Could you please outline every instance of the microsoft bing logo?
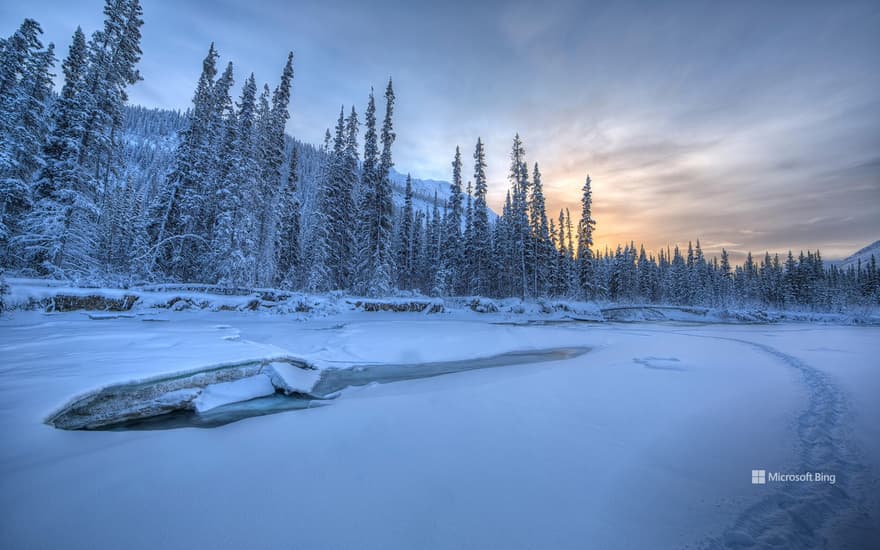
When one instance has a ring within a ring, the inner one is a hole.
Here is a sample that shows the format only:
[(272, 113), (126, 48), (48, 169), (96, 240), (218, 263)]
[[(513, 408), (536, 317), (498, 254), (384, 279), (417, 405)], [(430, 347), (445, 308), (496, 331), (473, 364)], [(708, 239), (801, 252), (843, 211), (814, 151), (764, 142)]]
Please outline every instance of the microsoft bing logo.
[(766, 484), (766, 470), (752, 470), (752, 484)]

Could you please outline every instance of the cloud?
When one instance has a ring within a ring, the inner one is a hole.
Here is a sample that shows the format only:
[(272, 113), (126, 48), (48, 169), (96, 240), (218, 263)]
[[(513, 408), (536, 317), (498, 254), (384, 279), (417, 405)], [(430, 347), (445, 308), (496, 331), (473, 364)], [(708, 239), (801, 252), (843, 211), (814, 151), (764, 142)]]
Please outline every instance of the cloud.
[[(265, 2), (144, 0), (143, 82), (131, 89), (131, 100), (158, 107), (187, 108), (208, 43), (215, 40), (224, 60), (236, 63), (238, 80), (250, 72), (274, 86), (288, 49), (296, 52), (292, 117), (287, 129), (305, 141), (319, 142), (342, 104), (355, 104), (362, 114), (371, 85), (380, 91), (391, 74), (397, 91), (395, 162), (399, 170), (423, 177), (448, 180), (454, 146), (461, 145), (468, 177), (475, 138), (482, 137), (487, 147), (491, 204), (499, 209), (506, 193), (509, 145), (516, 131), (524, 138), (529, 162), (540, 162), (551, 216), (568, 207), (576, 219), (585, 174), (592, 175), (599, 245), (636, 240), (652, 249), (700, 237), (707, 250), (728, 246), (738, 252), (822, 247), (832, 255), (844, 255), (880, 237), (880, 119), (875, 115), (880, 109), (880, 13), (875, 2), (802, 2), (795, 11), (785, 4), (750, 1), (728, 3), (623, 1), (609, 4), (564, 1), (545, 6), (527, 2), (359, 2), (347, 1)], [(77, 22), (89, 33), (100, 25), (102, 1), (34, 1), (0, 6), (5, 35), (25, 16), (37, 17), (62, 56)]]

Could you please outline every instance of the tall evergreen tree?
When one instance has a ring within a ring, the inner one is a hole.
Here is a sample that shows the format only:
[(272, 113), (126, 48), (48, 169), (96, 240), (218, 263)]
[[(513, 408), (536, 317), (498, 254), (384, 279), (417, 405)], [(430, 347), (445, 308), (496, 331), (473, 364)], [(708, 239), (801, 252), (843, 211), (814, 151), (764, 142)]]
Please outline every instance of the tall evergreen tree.
[(578, 224), (578, 234), (577, 265), (578, 279), (582, 294), (586, 297), (593, 297), (596, 293), (595, 283), (593, 279), (593, 257), (592, 250), (593, 240), (592, 236), (596, 223), (592, 216), (592, 201), (591, 180), (588, 174), (583, 187), (581, 219)]
[(379, 152), (378, 145), (378, 136), (376, 128), (376, 110), (374, 94), (371, 88), (365, 115), (364, 156), (360, 182), (359, 205), (357, 222), (356, 251), (352, 259), (354, 266), (352, 270), (354, 278), (352, 286), (359, 294), (366, 294), (370, 279), (372, 252), (375, 246), (374, 239), (374, 233), (371, 229), (375, 221), (377, 208), (376, 201), (377, 197)]
[(95, 32), (89, 41), (88, 54), (89, 62), (85, 77), (85, 92), (82, 103), (86, 111), (85, 121), (78, 161), (83, 166), (85, 174), (96, 188), (99, 196), (103, 195), (116, 171), (119, 160), (114, 157), (123, 115), (122, 109), (127, 100), (127, 88), (142, 79), (136, 67), (142, 54), (140, 46), (142, 19), (142, 10), (139, 0), (106, 0), (104, 11), (105, 17), (103, 29)]
[(411, 175), (407, 175), (404, 197), (404, 204), (400, 214), (400, 220), (398, 227), (396, 258), (397, 276), (397, 286), (401, 289), (411, 289), (414, 285), (414, 253), (413, 236), (414, 230), (413, 193)]
[(357, 292), (370, 295), (385, 295), (390, 291), (392, 282), (391, 278), (394, 270), (392, 248), (393, 209), (390, 171), (393, 165), (391, 154), (391, 148), (395, 138), (392, 121), (394, 101), (395, 97), (390, 79), (385, 93), (386, 103), (386, 110), (380, 137), (382, 148), (381, 154), (376, 165), (375, 108), (372, 93), (368, 107), (366, 123), (365, 152), (362, 181), (362, 195), (360, 233), (361, 241), (359, 253)]
[(487, 185), (485, 151), (482, 141), (478, 138), (474, 154), (474, 202), (473, 209), (472, 250), (471, 265), (469, 271), (471, 275), (470, 288), (472, 293), (483, 296), (489, 292), (492, 242), (488, 216), (488, 208), (486, 200), (487, 192)]
[(508, 227), (511, 233), (510, 243), (511, 247), (507, 269), (517, 275), (510, 281), (515, 285), (511, 290), (512, 294), (525, 298), (529, 291), (529, 270), (531, 251), (529, 246), (531, 239), (531, 234), (528, 217), (528, 202), (529, 180), (524, 148), (520, 136), (516, 133), (511, 152), (511, 164), (508, 178), (511, 184), (512, 193)]
[(462, 165), (460, 148), (456, 147), (454, 159), (452, 163), (453, 175), (450, 185), (450, 194), (447, 204), (447, 214), (445, 220), (445, 225), (443, 249), (443, 266), (448, 279), (444, 285), (448, 292), (455, 294), (464, 291), (460, 282), (463, 269), (463, 252), (461, 226), (462, 222)]
[(216, 214), (214, 197), (226, 191), (211, 185), (211, 180), (224, 178), (226, 174), (219, 174), (212, 161), (216, 162), (215, 150), (226, 133), (220, 120), (224, 115), (232, 117), (232, 105), (228, 93), (233, 82), (231, 62), (220, 81), (215, 84), (217, 53), (212, 42), (202, 65), (202, 70), (193, 99), (193, 106), (188, 115), (186, 128), (181, 132), (179, 145), (175, 154), (175, 165), (150, 208), (147, 231), (151, 242), (147, 271), (151, 272), (158, 261), (160, 270), (168, 275), (186, 280), (198, 272), (199, 251), (205, 252), (205, 243), (211, 238)]
[[(276, 273), (277, 267), (275, 263), (278, 253), (274, 248), (277, 241), (274, 230), (279, 227), (280, 218), (285, 215), (282, 207), (289, 206), (278, 198), (279, 192), (286, 192), (281, 181), (285, 147), (284, 137), (286, 124), (289, 119), (289, 105), (293, 75), (293, 53), (290, 52), (282, 72), (281, 79), (271, 96), (271, 108), (267, 108), (263, 117), (265, 121), (261, 126), (260, 137), (261, 182), (258, 208), (257, 233), (257, 245), (258, 255), (256, 279), (261, 284), (268, 284)], [(287, 186), (291, 182), (288, 176)]]
[(552, 272), (552, 263), (555, 259), (547, 218), (541, 176), (538, 163), (534, 163), (533, 180), (531, 188), (530, 207), (530, 223), (532, 237), (531, 241), (532, 251), (531, 258), (532, 262), (533, 296), (544, 296), (550, 292)]
[(217, 282), (227, 286), (251, 286), (256, 282), (254, 277), (257, 252), (256, 233), (255, 204), (259, 180), (259, 166), (257, 161), (256, 100), (256, 83), (252, 73), (244, 84), (236, 115), (236, 125), (229, 153), (232, 164), (221, 186), (223, 190), (218, 201), (218, 219), (212, 248), (216, 258)]
[(42, 146), (49, 130), (47, 110), (52, 93), (52, 67), (55, 61), (53, 44), (44, 49), (38, 37), (43, 31), (35, 21), (26, 19), (19, 29), (0, 46), (0, 263), (8, 266), (21, 264), (20, 259), (13, 258), (9, 246), (10, 239), (21, 231), (21, 222), (30, 205), (28, 192), (31, 178), (42, 162)]
[(52, 113), (53, 124), (44, 152), (44, 163), (36, 178), (32, 191), (33, 207), (24, 220), (22, 234), (14, 240), (21, 246), (29, 260), (29, 264), (41, 274), (64, 277), (65, 271), (87, 273), (94, 265), (90, 260), (97, 237), (95, 231), (98, 216), (97, 195), (82, 171), (79, 160), (86, 110), (83, 104), (85, 92), (85, 76), (87, 68), (87, 49), (84, 33), (77, 27), (67, 56), (62, 67), (66, 80)]
[(306, 258), (308, 273), (305, 283), (305, 289), (310, 292), (321, 292), (331, 288), (332, 280), (332, 274), (330, 270), (330, 218), (333, 207), (331, 203), (333, 199), (330, 189), (330, 176), (332, 159), (331, 152), (331, 135), (329, 129), (325, 133), (324, 143), (322, 148), (323, 159), (317, 181), (317, 207), (311, 218), (312, 229), (306, 248)]

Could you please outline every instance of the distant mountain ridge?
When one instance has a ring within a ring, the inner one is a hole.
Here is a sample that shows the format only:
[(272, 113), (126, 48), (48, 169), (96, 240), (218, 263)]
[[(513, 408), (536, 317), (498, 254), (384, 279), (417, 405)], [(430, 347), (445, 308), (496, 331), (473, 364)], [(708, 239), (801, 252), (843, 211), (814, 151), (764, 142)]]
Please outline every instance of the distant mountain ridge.
[(857, 267), (860, 259), (863, 267), (869, 261), (872, 255), (873, 255), (877, 261), (880, 261), (880, 240), (878, 240), (859, 250), (845, 259), (839, 262), (838, 266), (842, 269), (846, 269), (850, 267)]

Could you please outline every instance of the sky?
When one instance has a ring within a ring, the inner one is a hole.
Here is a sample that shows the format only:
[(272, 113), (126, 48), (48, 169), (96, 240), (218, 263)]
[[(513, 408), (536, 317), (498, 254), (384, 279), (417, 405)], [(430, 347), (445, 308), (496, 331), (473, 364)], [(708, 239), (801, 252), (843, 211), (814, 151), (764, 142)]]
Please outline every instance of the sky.
[[(144, 0), (142, 81), (129, 90), (131, 103), (164, 108), (187, 109), (208, 45), (214, 41), (223, 62), (233, 61), (239, 83), (252, 71), (260, 82), (276, 85), (288, 51), (295, 52), (295, 72), (289, 133), (304, 141), (318, 143), (342, 106), (354, 105), (362, 115), (371, 86), (380, 97), (390, 76), (396, 92), (394, 158), (398, 171), (422, 178), (449, 180), (455, 145), (462, 146), (467, 179), (472, 175), (472, 152), (478, 135), (487, 145), (490, 205), (499, 212), (508, 186), (509, 150), (514, 134), (522, 135), (530, 165), (539, 162), (551, 216), (566, 207), (579, 219), (581, 188), (586, 174), (592, 176), (597, 247), (632, 241), (653, 250), (698, 238), (711, 255), (725, 247), (738, 259), (748, 250), (758, 253), (820, 248), (827, 259), (843, 257), (880, 237), (880, 3), (875, 1), (601, 2), (443, 2), (227, 0)], [(0, 32), (8, 36), (25, 16), (38, 20), (63, 57), (77, 24), (89, 33), (101, 27), (103, 0), (0, 0)]]

